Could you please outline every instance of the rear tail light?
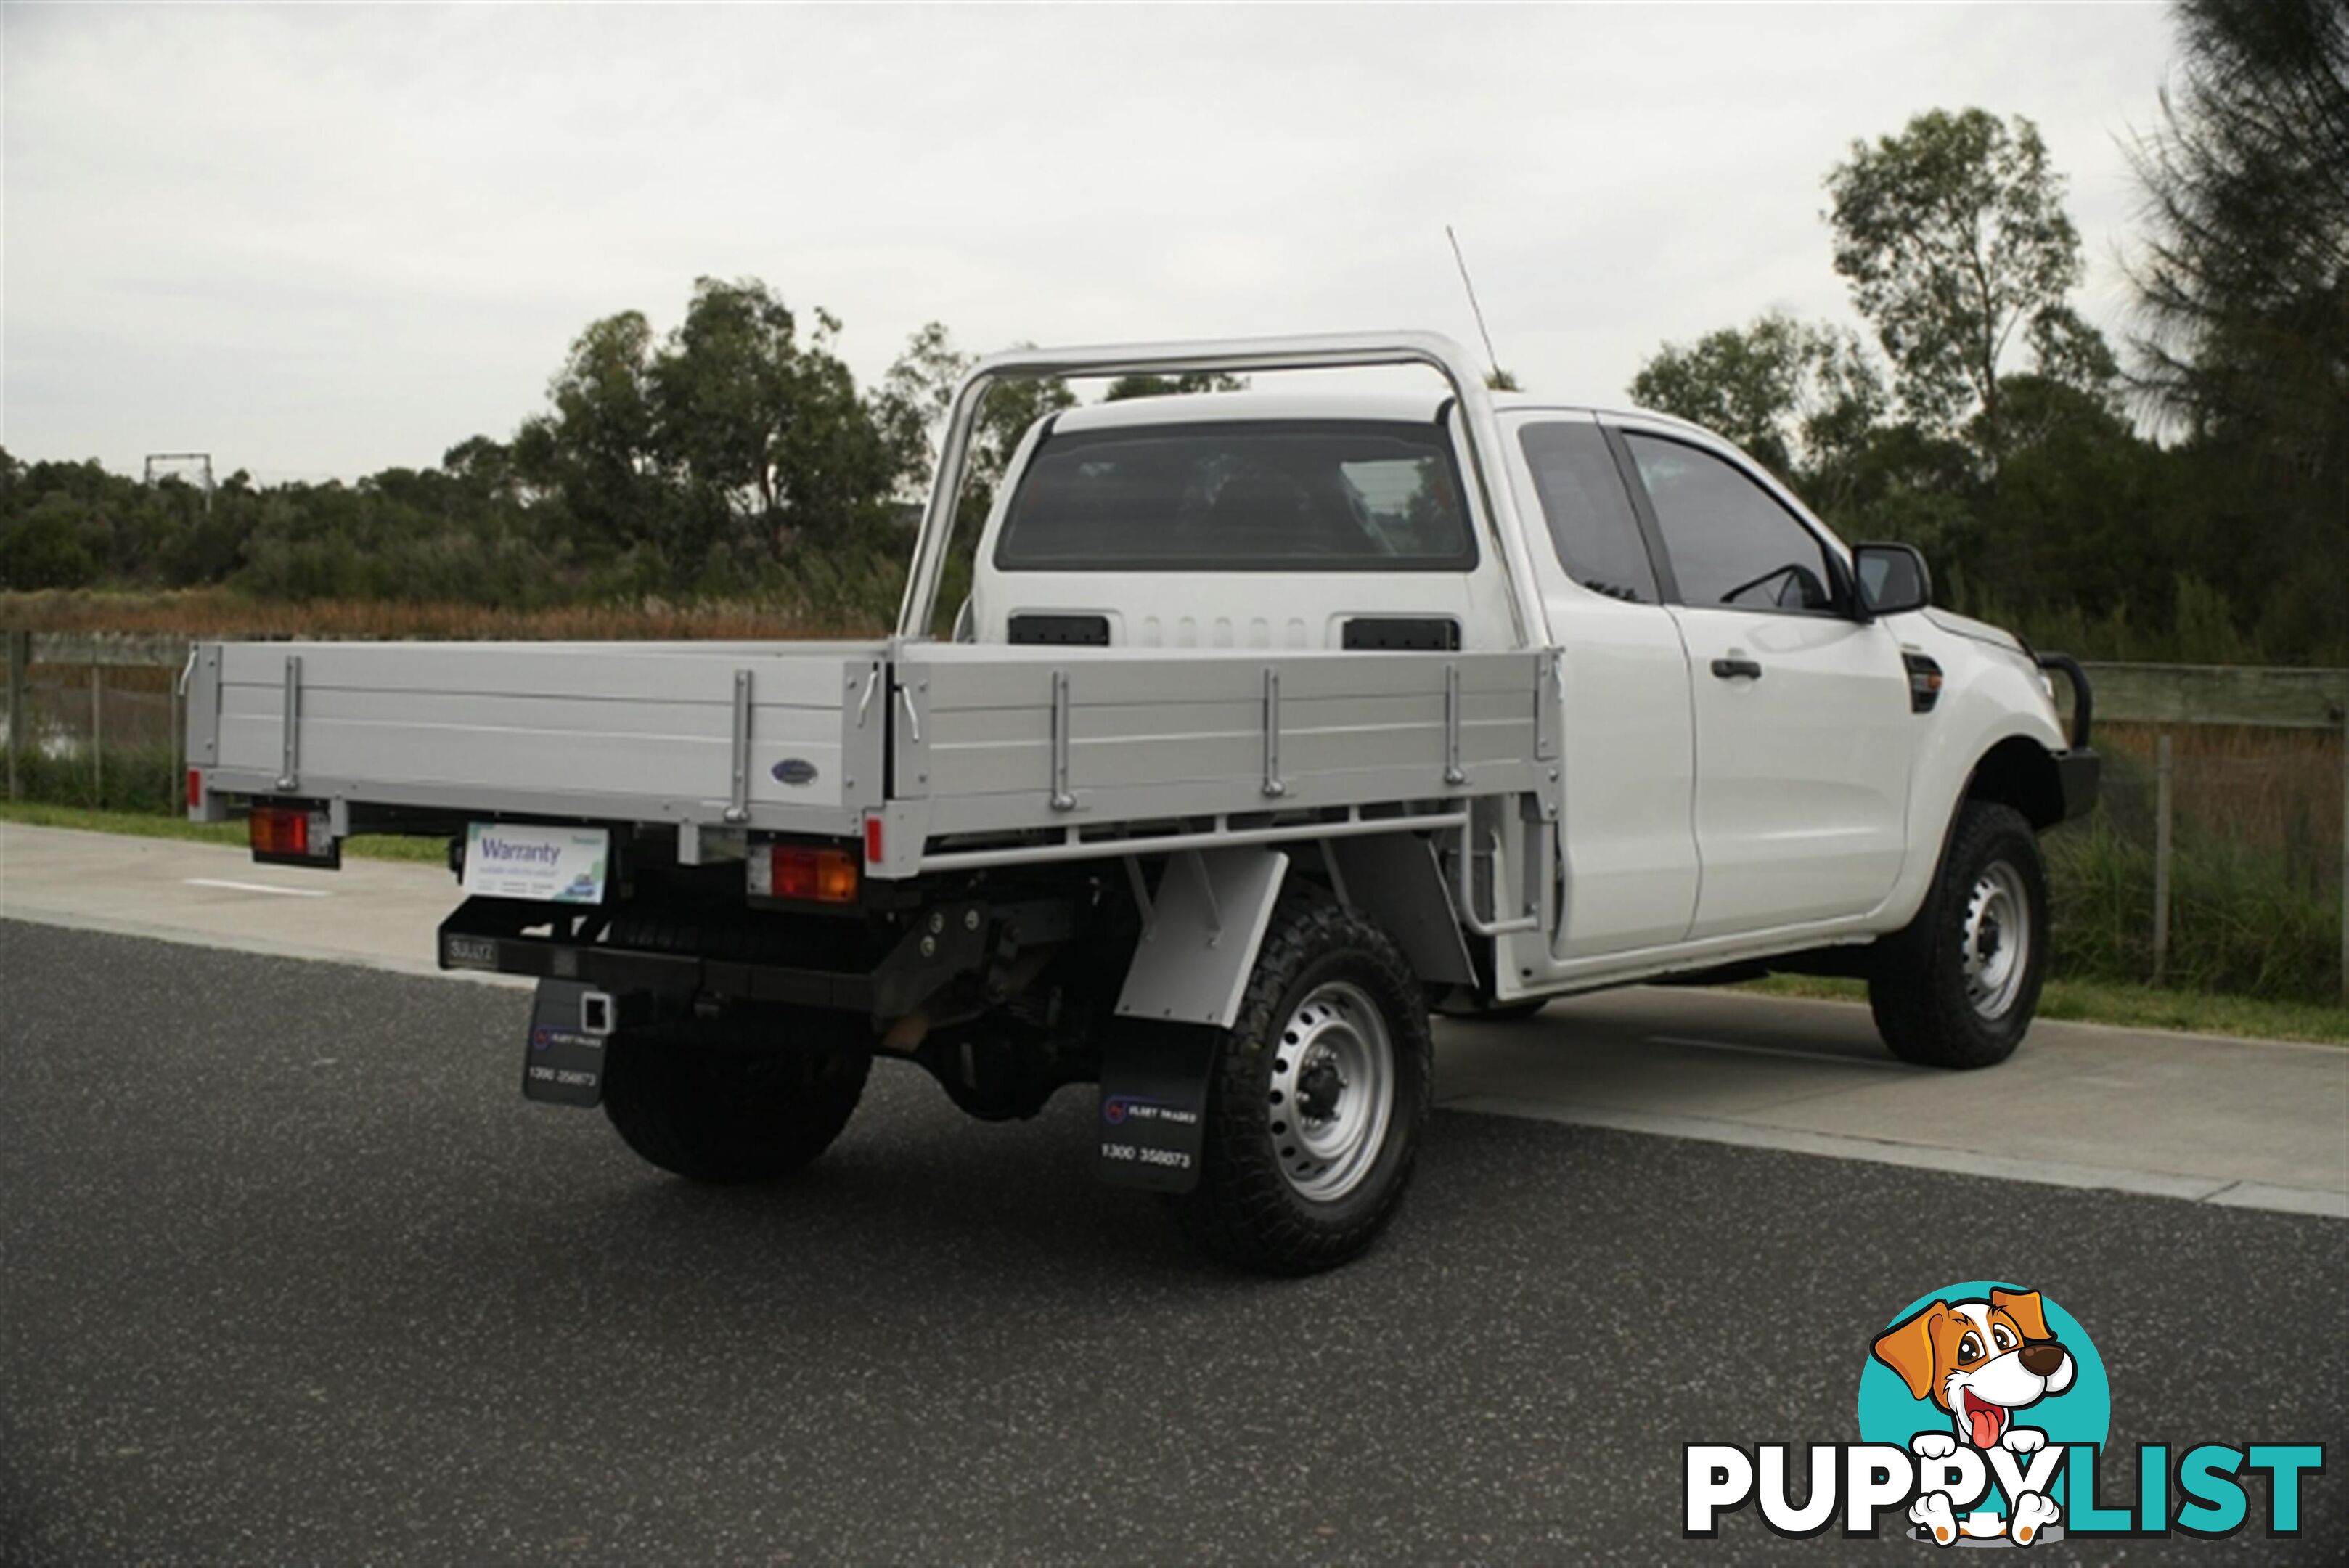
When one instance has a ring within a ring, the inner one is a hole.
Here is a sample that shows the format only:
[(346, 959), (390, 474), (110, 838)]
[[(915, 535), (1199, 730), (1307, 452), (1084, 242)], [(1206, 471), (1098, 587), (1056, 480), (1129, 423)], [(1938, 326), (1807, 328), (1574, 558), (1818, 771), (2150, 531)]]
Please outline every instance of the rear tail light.
[(867, 866), (878, 865), (884, 858), (884, 826), (882, 817), (868, 815), (864, 821), (864, 859)]
[(855, 858), (844, 850), (776, 845), (753, 846), (747, 858), (747, 890), (750, 896), (841, 903), (854, 902), (859, 891), (860, 873)]
[(255, 860), (338, 863), (338, 848), (327, 813), (303, 806), (254, 805), (248, 821), (249, 844)]
[(202, 770), (191, 766), (186, 772), (186, 792), (184, 801), (185, 807), (191, 810), (200, 809), (203, 804)]

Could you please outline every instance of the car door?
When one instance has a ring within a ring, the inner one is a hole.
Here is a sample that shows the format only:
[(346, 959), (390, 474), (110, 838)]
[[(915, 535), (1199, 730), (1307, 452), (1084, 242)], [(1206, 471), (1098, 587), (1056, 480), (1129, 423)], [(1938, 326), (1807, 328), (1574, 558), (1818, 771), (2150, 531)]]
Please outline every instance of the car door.
[(1691, 937), (1696, 940), (1865, 914), (1887, 898), (1902, 868), (1911, 742), (1909, 685), (1898, 641), (1885, 626), (1849, 614), (1848, 571), (1838, 547), (1727, 451), (1659, 431), (1623, 426), (1616, 431), (1637, 482), (1635, 494), (1661, 545), (1671, 580), (1670, 610), (1688, 649), (1695, 721), (1694, 827), (1702, 876)]
[(1552, 789), (1559, 815), (1557, 920), (1550, 935), (1553, 958), (1568, 961), (1677, 943), (1685, 936), (1695, 909), (1699, 864), (1691, 813), (1695, 777), (1689, 664), (1679, 629), (1665, 606), (1651, 544), (1636, 518), (1629, 488), (1596, 420), (1590, 414), (1531, 414), (1516, 422), (1512, 467), (1536, 504), (1519, 509), (1546, 522), (1547, 541), (1527, 541), (1558, 663), (1558, 681), (1541, 700), (1557, 704), (1563, 753)]

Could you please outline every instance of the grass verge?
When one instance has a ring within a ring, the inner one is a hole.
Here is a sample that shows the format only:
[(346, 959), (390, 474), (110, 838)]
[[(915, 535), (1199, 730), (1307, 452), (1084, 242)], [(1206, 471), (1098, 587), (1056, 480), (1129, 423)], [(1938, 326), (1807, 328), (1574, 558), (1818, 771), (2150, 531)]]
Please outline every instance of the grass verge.
[[(201, 824), (181, 817), (147, 813), (108, 811), (36, 802), (0, 802), (0, 822), (222, 845), (243, 847), (248, 843), (244, 823)], [(347, 857), (445, 866), (447, 852), (442, 839), (357, 835), (344, 841)]]
[[(2162, 989), (2106, 981), (2052, 979), (2044, 987), (2039, 1017), (2137, 1028), (2258, 1038), (2349, 1044), (2349, 1008)], [(1775, 975), (1741, 987), (1764, 994), (1859, 1002), (1866, 1001), (1866, 984), (1856, 980)]]

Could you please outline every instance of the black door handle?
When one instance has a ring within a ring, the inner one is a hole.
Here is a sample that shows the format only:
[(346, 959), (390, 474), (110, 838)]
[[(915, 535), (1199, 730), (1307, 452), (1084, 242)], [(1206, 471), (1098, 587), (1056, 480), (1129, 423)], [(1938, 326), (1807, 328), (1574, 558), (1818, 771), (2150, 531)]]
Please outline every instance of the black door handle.
[(1763, 675), (1762, 666), (1755, 660), (1741, 658), (1714, 659), (1711, 665), (1713, 675), (1726, 680), (1741, 677), (1758, 679)]

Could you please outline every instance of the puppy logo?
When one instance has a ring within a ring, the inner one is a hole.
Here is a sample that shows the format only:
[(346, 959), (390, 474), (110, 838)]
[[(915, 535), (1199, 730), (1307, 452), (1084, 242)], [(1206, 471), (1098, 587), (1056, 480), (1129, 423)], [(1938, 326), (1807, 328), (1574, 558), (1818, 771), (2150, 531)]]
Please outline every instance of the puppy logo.
[(1845, 1541), (1880, 1537), (1884, 1529), (1930, 1546), (2028, 1548), (2041, 1542), (2231, 1536), (2251, 1525), (2256, 1484), (2267, 1487), (2266, 1532), (2276, 1539), (2306, 1533), (2303, 1492), (2325, 1472), (2324, 1444), (2311, 1441), (2137, 1443), (2132, 1478), (2102, 1475), (2112, 1404), (2104, 1361), (2082, 1324), (2050, 1297), (2015, 1284), (1976, 1281), (1951, 1284), (1912, 1301), (1877, 1328), (1852, 1337), (1858, 1360), (1857, 1441), (1697, 1440), (1682, 1444), (1682, 1538), (1717, 1541), (1726, 1517), (1753, 1505), (1760, 1525), (1781, 1538), (1807, 1541), (1839, 1526)]
[[(2110, 1412), (2100, 1363), (2083, 1332), (2039, 1293), (2002, 1283), (1952, 1287), (1913, 1305), (1874, 1337), (1860, 1408), (1865, 1437), (1902, 1442), (1920, 1460), (1919, 1492), (1908, 1514), (1917, 1538), (1942, 1545), (2000, 1541), (2022, 1547), (2062, 1534), (2061, 1447), (2066, 1441), (2102, 1442)], [(2082, 1386), (2083, 1363), (2094, 1367), (2092, 1397)], [(1905, 1392), (1908, 1408), (1894, 1415)], [(2052, 1447), (2048, 1427), (2060, 1428)]]

